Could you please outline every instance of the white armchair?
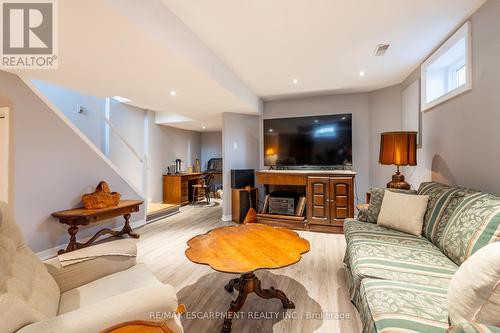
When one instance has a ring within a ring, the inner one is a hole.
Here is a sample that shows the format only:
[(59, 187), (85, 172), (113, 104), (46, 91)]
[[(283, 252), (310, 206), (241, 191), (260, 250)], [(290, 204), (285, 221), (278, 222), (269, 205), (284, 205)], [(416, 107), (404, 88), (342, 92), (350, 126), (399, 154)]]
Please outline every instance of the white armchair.
[[(0, 203), (0, 333), (18, 332), (22, 333), (67, 332), (84, 333), (99, 332), (114, 325), (131, 320), (154, 320), (153, 314), (160, 312), (171, 330), (176, 333), (183, 333), (179, 319), (174, 316), (178, 304), (174, 288), (157, 280), (144, 264), (136, 264), (136, 256), (124, 256), (118, 255), (102, 256), (63, 267), (56, 257), (43, 264), (24, 243), (19, 229), (8, 211), (5, 203)], [(125, 239), (112, 242), (112, 246), (117, 250), (135, 251), (135, 240)], [(109, 243), (92, 246), (98, 253), (100, 246), (110, 247)]]

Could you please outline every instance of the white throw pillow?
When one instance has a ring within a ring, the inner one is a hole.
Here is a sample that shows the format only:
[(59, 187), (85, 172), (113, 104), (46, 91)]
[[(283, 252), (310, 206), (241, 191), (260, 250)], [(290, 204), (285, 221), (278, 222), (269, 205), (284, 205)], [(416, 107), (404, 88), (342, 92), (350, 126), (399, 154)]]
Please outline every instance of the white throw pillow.
[(465, 322), (474, 322), (496, 326), (500, 326), (500, 242), (496, 242), (487, 245), (477, 251), (473, 255), (463, 262), (454, 275), (450, 283), (448, 290), (448, 303), (449, 319), (452, 324), (459, 324)]
[(412, 234), (417, 236), (421, 235), (423, 227), (423, 220), (426, 210), (429, 197), (426, 195), (416, 195), (397, 193), (386, 190), (383, 199), (380, 212), (376, 223), (381, 226)]

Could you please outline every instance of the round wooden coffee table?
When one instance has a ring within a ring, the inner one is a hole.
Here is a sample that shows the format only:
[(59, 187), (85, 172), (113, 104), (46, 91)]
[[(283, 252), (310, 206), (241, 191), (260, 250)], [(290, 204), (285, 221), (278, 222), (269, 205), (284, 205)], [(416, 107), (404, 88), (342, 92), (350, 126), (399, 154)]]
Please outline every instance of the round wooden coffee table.
[(295, 309), (294, 303), (287, 298), (283, 291), (274, 288), (262, 289), (260, 280), (255, 276), (254, 271), (261, 269), (275, 269), (291, 265), (301, 260), (301, 255), (309, 251), (310, 247), (309, 242), (292, 230), (259, 224), (247, 224), (243, 225), (216, 228), (203, 235), (196, 236), (187, 242), (188, 248), (185, 252), (188, 259), (195, 263), (208, 265), (216, 271), (235, 274), (241, 274), (240, 278), (230, 280), (225, 289), (231, 293), (235, 288), (239, 292), (237, 298), (232, 301), (225, 317), (222, 332), (226, 333), (231, 331), (231, 325), (234, 314), (240, 310), (249, 294), (254, 293), (265, 299), (278, 298), (282, 303), (284, 309)]
[(101, 333), (173, 333), (164, 322), (160, 322), (144, 321), (138, 320), (136, 321), (132, 321), (119, 324), (105, 330)]

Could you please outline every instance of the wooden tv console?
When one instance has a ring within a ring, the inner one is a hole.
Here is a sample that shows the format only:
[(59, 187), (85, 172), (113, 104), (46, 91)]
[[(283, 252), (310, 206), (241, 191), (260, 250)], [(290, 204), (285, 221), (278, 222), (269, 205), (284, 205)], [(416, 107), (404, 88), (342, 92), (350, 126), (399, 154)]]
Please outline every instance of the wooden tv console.
[(256, 182), (265, 186), (265, 195), (277, 191), (295, 192), (306, 197), (306, 216), (295, 216), (271, 214), (262, 212), (257, 215), (259, 223), (288, 227), (293, 229), (337, 233), (342, 233), (344, 219), (354, 217), (354, 180), (356, 172), (348, 170), (265, 170), (256, 172)]

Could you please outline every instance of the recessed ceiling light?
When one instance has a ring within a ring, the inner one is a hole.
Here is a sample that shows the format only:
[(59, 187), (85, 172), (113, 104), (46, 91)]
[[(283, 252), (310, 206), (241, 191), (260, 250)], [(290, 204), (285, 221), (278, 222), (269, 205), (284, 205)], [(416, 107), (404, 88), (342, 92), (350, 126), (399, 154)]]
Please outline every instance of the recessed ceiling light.
[(202, 129), (206, 129), (206, 126), (202, 126)]
[(316, 119), (315, 118), (314, 123), (318, 123), (319, 121), (320, 120)]
[(267, 131), (272, 132), (273, 132), (273, 129), (271, 128)]
[(365, 74), (365, 71), (360, 71), (359, 74), (361, 77), (365, 76), (366, 72)]
[(176, 91), (172, 90), (170, 93), (171, 96), (176, 96)]
[(296, 78), (295, 77), (292, 81), (293, 84), (298, 84), (299, 82), (300, 81)]

